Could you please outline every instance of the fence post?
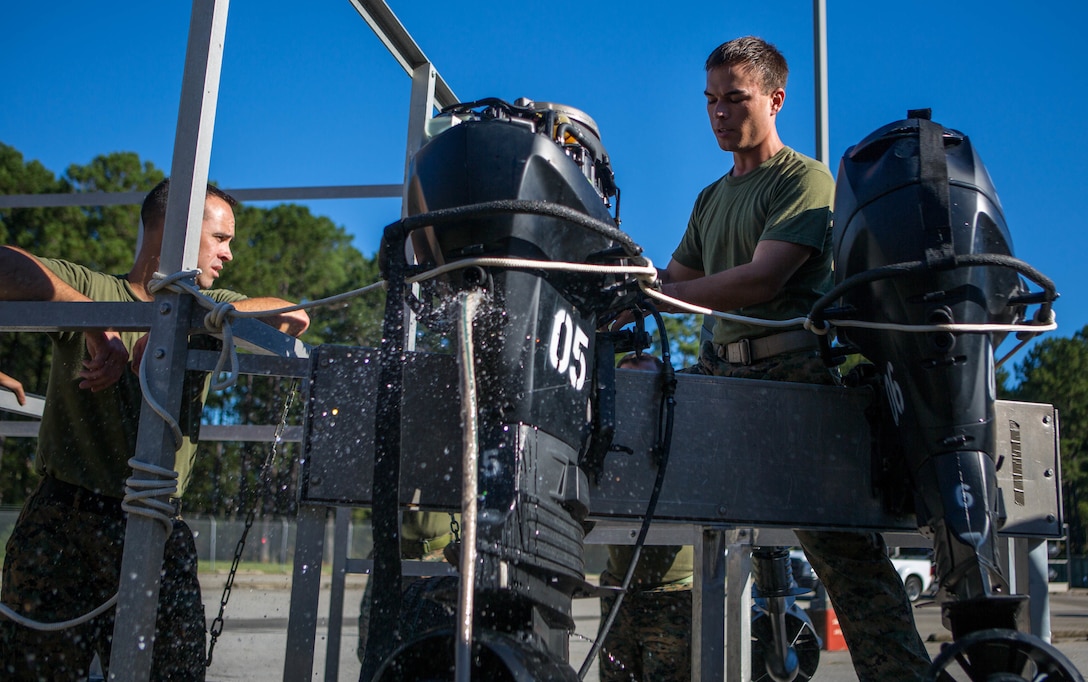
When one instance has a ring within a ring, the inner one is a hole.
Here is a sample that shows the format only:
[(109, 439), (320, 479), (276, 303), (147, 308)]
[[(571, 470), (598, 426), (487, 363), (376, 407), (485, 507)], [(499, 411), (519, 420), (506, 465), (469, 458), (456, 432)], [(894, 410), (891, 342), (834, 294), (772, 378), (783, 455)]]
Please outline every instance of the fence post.
[(217, 539), (217, 523), (214, 515), (209, 515), (210, 527), (210, 569), (213, 573), (216, 569)]

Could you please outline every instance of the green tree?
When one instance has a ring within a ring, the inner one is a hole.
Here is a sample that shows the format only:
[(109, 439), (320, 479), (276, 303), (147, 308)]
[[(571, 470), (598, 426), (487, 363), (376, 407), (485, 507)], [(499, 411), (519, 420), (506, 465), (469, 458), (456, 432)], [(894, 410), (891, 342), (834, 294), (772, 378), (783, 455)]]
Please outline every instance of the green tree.
[[(95, 270), (120, 273), (127, 272), (132, 264), (138, 232), (140, 207), (134, 204), (109, 206), (89, 206), (80, 208), (84, 215), (81, 243), (76, 246), (80, 263)], [(60, 191), (85, 192), (147, 192), (164, 179), (165, 173), (149, 162), (142, 163), (134, 152), (116, 152), (98, 156), (85, 166), (70, 165), (61, 183), (67, 188)]]
[(1016, 400), (1053, 404), (1059, 412), (1062, 483), (1066, 520), (1069, 525), (1069, 542), (1072, 553), (1083, 553), (1088, 545), (1088, 417), (1088, 325), (1069, 338), (1046, 338), (1034, 345), (1015, 369), (1018, 385), (1009, 392), (1009, 397)]
[[(77, 207), (43, 207), (39, 208), (10, 208), (0, 209), (0, 241), (33, 251), (41, 255), (57, 257), (77, 252), (85, 216)], [(0, 194), (31, 194), (69, 192), (69, 187), (38, 161), (25, 161), (22, 154), (10, 146), (0, 143)]]
[(670, 352), (673, 365), (678, 368), (694, 365), (698, 362), (702, 323), (701, 316), (693, 314), (681, 314), (677, 315), (662, 315), (666, 334), (669, 340)]

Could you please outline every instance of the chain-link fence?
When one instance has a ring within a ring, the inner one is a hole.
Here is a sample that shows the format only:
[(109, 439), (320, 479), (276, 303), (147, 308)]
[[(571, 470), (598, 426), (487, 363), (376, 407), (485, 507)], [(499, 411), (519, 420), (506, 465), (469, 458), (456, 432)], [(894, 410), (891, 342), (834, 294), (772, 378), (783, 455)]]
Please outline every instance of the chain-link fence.
[[(257, 518), (250, 529), (241, 554), (241, 561), (250, 566), (254, 564), (266, 565), (270, 571), (290, 572), (293, 564), (296, 539), (296, 522), (291, 518)], [(244, 519), (227, 519), (208, 516), (194, 516), (184, 518), (193, 532), (202, 571), (229, 570), (245, 527)], [(368, 557), (372, 546), (369, 522), (349, 523), (347, 553), (349, 557)], [(13, 507), (1, 507), (0, 512), (0, 557), (3, 552), (20, 510)], [(326, 566), (331, 565), (333, 554), (333, 520), (331, 514), (325, 529), (324, 561)]]

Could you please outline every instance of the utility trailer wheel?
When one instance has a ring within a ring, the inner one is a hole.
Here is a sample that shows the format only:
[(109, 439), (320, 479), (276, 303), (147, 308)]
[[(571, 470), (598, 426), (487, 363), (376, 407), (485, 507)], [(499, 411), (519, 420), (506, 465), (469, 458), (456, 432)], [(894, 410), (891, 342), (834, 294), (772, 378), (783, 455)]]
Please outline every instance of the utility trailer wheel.
[(1008, 629), (991, 629), (974, 632), (954, 642), (944, 645), (940, 654), (934, 661), (926, 678), (926, 682), (1016, 682), (1024, 680), (1035, 682), (1083, 682), (1084, 678), (1060, 651), (1034, 636)]

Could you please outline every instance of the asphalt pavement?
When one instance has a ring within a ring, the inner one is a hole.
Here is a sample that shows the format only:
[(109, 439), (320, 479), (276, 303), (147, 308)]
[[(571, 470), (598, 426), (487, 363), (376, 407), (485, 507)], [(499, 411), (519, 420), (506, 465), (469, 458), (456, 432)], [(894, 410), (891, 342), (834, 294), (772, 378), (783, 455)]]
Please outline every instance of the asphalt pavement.
[[(236, 576), (225, 615), (223, 632), (217, 644), (207, 678), (209, 682), (236, 680), (259, 681), (283, 679), (290, 593), (290, 576), (257, 574)], [(359, 575), (348, 575), (342, 635), (335, 667), (326, 669), (328, 599), (330, 590), (326, 584), (321, 591), (317, 643), (311, 680), (356, 681), (361, 668), (355, 654), (359, 606), (366, 577)], [(1051, 624), (1054, 646), (1081, 671), (1088, 671), (1088, 589), (1051, 593)], [(575, 601), (576, 631), (570, 642), (572, 666), (577, 670), (587, 654), (598, 623), (598, 602), (592, 598)], [(941, 623), (939, 608), (922, 599), (915, 610), (917, 628), (933, 657), (952, 639)], [(813, 682), (857, 682), (848, 653), (844, 651), (823, 651)], [(226, 575), (207, 574), (201, 576), (208, 621), (217, 614)], [(586, 678), (590, 682), (597, 682), (595, 665)]]

